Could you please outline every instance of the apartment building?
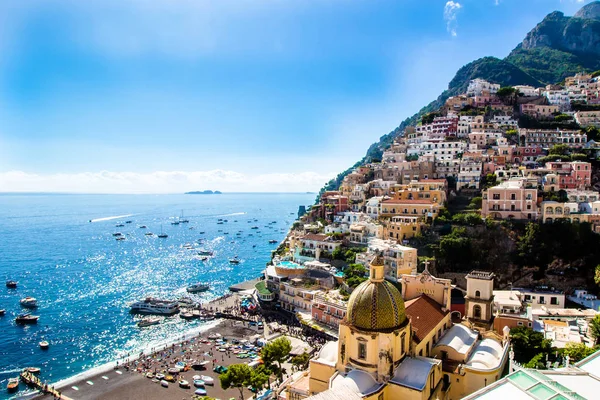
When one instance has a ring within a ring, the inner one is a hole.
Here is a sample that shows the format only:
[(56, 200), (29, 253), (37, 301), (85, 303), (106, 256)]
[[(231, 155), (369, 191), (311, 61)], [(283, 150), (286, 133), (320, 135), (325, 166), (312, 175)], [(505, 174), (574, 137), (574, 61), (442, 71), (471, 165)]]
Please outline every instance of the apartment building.
[(525, 178), (517, 178), (508, 180), (483, 192), (482, 211), (482, 216), (498, 219), (511, 219), (534, 220), (538, 218), (537, 195), (537, 179)]

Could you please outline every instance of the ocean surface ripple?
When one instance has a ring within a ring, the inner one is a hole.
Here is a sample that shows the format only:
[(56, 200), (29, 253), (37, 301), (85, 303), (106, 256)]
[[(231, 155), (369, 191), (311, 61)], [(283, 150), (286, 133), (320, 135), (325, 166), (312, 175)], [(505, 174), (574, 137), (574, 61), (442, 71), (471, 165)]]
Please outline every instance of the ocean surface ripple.
[[(142, 329), (136, 327), (137, 317), (130, 314), (128, 303), (149, 296), (175, 299), (187, 294), (185, 289), (190, 283), (203, 282), (211, 285), (210, 291), (193, 297), (201, 301), (208, 301), (225, 293), (230, 285), (260, 275), (277, 244), (269, 244), (269, 240), (282, 241), (295, 218), (298, 205), (312, 203), (315, 194), (223, 194), (219, 195), (0, 195), (0, 230), (2, 237), (0, 264), (0, 279), (18, 281), (18, 289), (8, 289), (1, 281), (0, 294), (0, 309), (6, 309), (6, 315), (0, 318), (0, 399), (9, 398), (5, 390), (8, 378), (15, 377), (23, 367), (36, 366), (42, 369), (41, 380), (56, 382), (129, 354), (135, 354), (152, 345), (179, 337), (188, 331), (203, 326), (199, 321), (185, 321), (176, 316), (165, 319), (160, 325)], [(18, 300), (26, 296), (38, 298), (39, 308), (33, 312), (41, 317), (37, 325), (21, 326), (15, 324), (14, 318), (25, 310), (20, 307)], [(214, 256), (204, 262), (198, 254), (200, 250), (213, 250)], [(50, 341), (51, 347), (46, 352), (37, 345), (42, 340)], [(242, 263), (233, 266), (228, 260), (237, 255)], [(182, 215), (191, 222), (172, 225)], [(156, 237), (161, 229), (170, 236), (164, 240)], [(121, 232), (126, 240), (115, 241), (115, 232)], [(185, 249), (185, 244), (194, 244), (194, 250)], [(218, 219), (228, 220), (218, 225)]]

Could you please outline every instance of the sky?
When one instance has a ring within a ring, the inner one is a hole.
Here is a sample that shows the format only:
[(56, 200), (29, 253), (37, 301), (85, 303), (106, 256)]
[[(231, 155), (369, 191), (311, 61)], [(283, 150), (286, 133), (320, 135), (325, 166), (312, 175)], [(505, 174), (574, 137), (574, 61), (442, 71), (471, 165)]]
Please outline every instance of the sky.
[(0, 5), (0, 192), (157, 193), (175, 193), (192, 190), (283, 192), (318, 191), (323, 184), (364, 156), (367, 147), (438, 96), (461, 66), (483, 56), (505, 57), (545, 15), (557, 9), (570, 16), (589, 1), (571, 0), (227, 0), (88, 0), (1, 0)]

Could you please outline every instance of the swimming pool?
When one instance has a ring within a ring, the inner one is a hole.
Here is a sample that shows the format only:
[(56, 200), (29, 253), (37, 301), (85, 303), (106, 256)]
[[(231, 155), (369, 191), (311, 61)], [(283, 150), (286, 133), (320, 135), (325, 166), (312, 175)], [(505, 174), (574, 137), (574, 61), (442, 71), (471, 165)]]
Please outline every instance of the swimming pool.
[(280, 267), (292, 269), (297, 269), (304, 268), (304, 267), (294, 262), (290, 261), (282, 261), (276, 265), (279, 267)]

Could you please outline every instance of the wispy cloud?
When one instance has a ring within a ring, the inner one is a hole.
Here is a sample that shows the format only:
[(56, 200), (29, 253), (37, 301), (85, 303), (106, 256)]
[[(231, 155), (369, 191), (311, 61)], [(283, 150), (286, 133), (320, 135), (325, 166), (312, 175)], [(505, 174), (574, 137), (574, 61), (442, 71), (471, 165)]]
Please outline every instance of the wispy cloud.
[(460, 3), (451, 0), (446, 2), (444, 9), (444, 19), (446, 22), (447, 30), (453, 37), (457, 37), (457, 15), (459, 10), (463, 7)]
[(206, 171), (158, 171), (146, 173), (104, 171), (67, 174), (41, 174), (16, 171), (0, 172), (0, 187), (2, 192), (48, 192), (138, 194), (147, 193), (180, 193), (192, 190), (205, 190), (209, 189), (234, 192), (292, 192), (317, 191), (336, 174), (321, 174), (314, 172), (288, 173), (274, 173), (251, 175), (234, 171), (220, 170), (210, 170)]

